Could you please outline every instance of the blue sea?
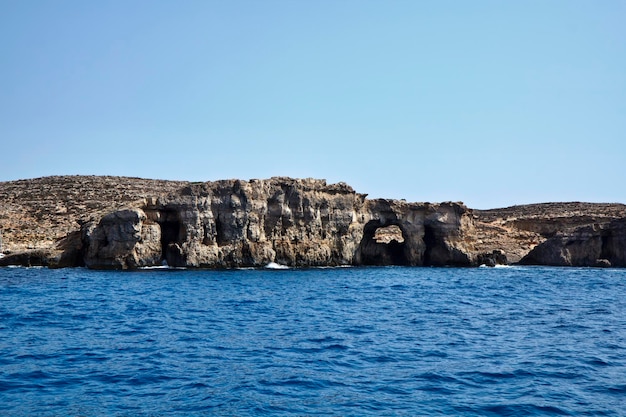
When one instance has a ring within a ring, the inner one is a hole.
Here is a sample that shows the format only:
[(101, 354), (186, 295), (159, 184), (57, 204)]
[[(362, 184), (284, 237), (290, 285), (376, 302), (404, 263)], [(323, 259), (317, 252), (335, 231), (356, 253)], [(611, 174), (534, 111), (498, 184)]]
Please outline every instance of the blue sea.
[(528, 267), (456, 269), (439, 268), (370, 267), (352, 268), (217, 271), (164, 269), (129, 272), (11, 268), (0, 269), (0, 416), (459, 416), (626, 416), (626, 270)]

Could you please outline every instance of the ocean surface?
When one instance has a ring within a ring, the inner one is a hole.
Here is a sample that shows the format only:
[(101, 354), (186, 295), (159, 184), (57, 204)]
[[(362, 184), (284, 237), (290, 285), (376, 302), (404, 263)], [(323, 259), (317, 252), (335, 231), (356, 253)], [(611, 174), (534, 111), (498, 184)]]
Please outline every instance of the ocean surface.
[(287, 270), (147, 270), (128, 272), (0, 268), (0, 416), (400, 416), (441, 415), (464, 416), (536, 416), (561, 415), (584, 416), (626, 416), (626, 270), (528, 267), (459, 269), (435, 268), (372, 267)]

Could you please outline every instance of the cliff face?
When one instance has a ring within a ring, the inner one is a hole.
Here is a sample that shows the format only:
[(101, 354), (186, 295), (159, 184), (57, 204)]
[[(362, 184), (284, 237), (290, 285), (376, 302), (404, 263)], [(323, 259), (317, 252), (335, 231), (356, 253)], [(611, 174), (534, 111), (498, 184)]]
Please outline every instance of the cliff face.
[[(176, 193), (148, 200), (144, 206), (135, 210), (123, 210), (83, 225), (83, 239), (86, 249), (85, 264), (93, 268), (131, 268), (158, 264), (164, 261), (171, 266), (198, 267), (259, 267), (272, 262), (292, 266), (385, 265), (440, 265), (449, 264), (470, 265), (471, 259), (463, 250), (463, 228), (472, 223), (465, 208), (459, 204), (423, 205), (386, 200), (369, 201), (345, 184), (326, 184), (324, 180), (279, 178), (267, 180), (240, 181), (236, 180), (190, 185)], [(402, 236), (385, 243), (374, 240), (375, 230), (396, 225)]]
[[(551, 258), (557, 256), (556, 241), (566, 242), (571, 239), (575, 240), (586, 234), (585, 230), (589, 228), (599, 230), (621, 237), (622, 232), (613, 221), (626, 218), (626, 204), (610, 204), (571, 202), (569, 203), (547, 203), (518, 206), (489, 210), (474, 210), (473, 215), (476, 228), (476, 249), (480, 252), (490, 252), (496, 249), (506, 254), (508, 262), (541, 265), (569, 265), (564, 261), (560, 263)], [(626, 263), (618, 263), (613, 266), (626, 266)]]
[(53, 176), (34, 179), (5, 182), (0, 182), (0, 226), (4, 242), (3, 249), (13, 252), (48, 249), (69, 234), (79, 229), (80, 225), (91, 217), (96, 216), (130, 205), (141, 205), (143, 200), (148, 197), (175, 191), (189, 183), (186, 182), (119, 177), (99, 176)]
[[(248, 182), (235, 180), (190, 185), (173, 194), (150, 199), (131, 217), (117, 218), (115, 222), (91, 222), (82, 227), (87, 250), (86, 265), (92, 267), (135, 267), (139, 258), (139, 265), (154, 264), (154, 258), (165, 260), (170, 266), (215, 267), (263, 266), (270, 262), (297, 266), (350, 264), (351, 258), (351, 244), (358, 232), (355, 228), (357, 212), (363, 204), (364, 196), (357, 194), (345, 184), (327, 185), (321, 180), (297, 180), (276, 178), (271, 180), (253, 180)], [(111, 241), (120, 242), (123, 250), (108, 251)]]
[(558, 232), (552, 237), (536, 247), (521, 259), (520, 263), (530, 265), (575, 266), (585, 266), (606, 267), (611, 266), (626, 267), (626, 217), (606, 223), (596, 223), (592, 225), (583, 226), (564, 232)]
[[(473, 250), (474, 232), (471, 211), (460, 203), (443, 203), (439, 204), (421, 203), (410, 203), (394, 200), (377, 199), (367, 201), (361, 217), (362, 221), (359, 227), (362, 231), (362, 237), (355, 252), (354, 263), (358, 265), (412, 265), (438, 266), (449, 265), (468, 266), (474, 262)], [(380, 231), (394, 227), (397, 237), (389, 239), (380, 238)]]
[(381, 199), (369, 200), (345, 184), (327, 184), (324, 180), (280, 178), (244, 181), (236, 180), (195, 183), (112, 177), (50, 177), (37, 179), (0, 183), (0, 240), (5, 255), (0, 264), (45, 265), (52, 267), (77, 266), (104, 269), (125, 269), (161, 265), (212, 268), (263, 266), (271, 262), (292, 266), (380, 265), (439, 266), (447, 265), (462, 266), (519, 262), (528, 264), (626, 266), (626, 206), (618, 204), (557, 203), (521, 206), (492, 210), (472, 210), (459, 203), (430, 204)]

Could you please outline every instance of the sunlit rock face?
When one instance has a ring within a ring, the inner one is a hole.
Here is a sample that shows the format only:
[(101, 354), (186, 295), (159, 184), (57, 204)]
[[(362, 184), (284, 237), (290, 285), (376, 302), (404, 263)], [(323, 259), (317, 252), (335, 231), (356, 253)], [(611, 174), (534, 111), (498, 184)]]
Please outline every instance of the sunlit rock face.
[(0, 266), (12, 265), (60, 267), (85, 266), (92, 268), (127, 269), (163, 265), (210, 268), (257, 267), (269, 264), (304, 267), (350, 265), (469, 266), (519, 263), (543, 265), (626, 266), (626, 205), (594, 203), (543, 203), (488, 210), (472, 210), (459, 203), (410, 203), (403, 200), (368, 199), (345, 184), (327, 184), (325, 180), (278, 177), (264, 180), (232, 180), (198, 183), (120, 177), (58, 176), (0, 183), (0, 236), (2, 240)]
[(161, 256), (161, 231), (158, 226), (147, 221), (145, 213), (140, 209), (125, 209), (110, 213), (102, 217), (99, 222), (89, 222), (83, 228), (83, 239), (86, 243), (84, 257), (84, 262), (87, 267), (105, 269), (129, 269), (154, 265), (160, 262)]
[[(557, 241), (578, 234), (582, 237), (591, 231), (585, 231), (585, 228), (595, 229), (598, 233), (594, 232), (589, 235), (601, 233), (604, 237), (619, 240), (619, 236), (624, 235), (619, 227), (620, 219), (626, 218), (626, 205), (614, 203), (610, 204), (600, 203), (568, 202), (523, 205), (489, 210), (473, 210), (476, 252), (480, 254), (491, 254), (496, 251), (506, 258), (507, 263), (522, 263), (542, 265), (567, 265), (571, 263), (567, 258), (593, 257), (594, 255), (585, 253), (589, 250), (596, 250), (590, 241), (585, 244), (586, 248), (578, 255), (574, 254), (574, 247), (569, 255), (565, 254), (563, 260)], [(542, 246), (546, 241), (555, 238), (552, 242)], [(621, 255), (615, 255), (616, 259)], [(495, 260), (493, 256), (488, 256)]]
[(292, 266), (312, 266), (351, 265), (355, 243), (359, 241), (361, 232), (358, 216), (366, 198), (345, 184), (326, 184), (325, 180), (305, 179), (273, 178), (268, 180), (254, 180), (248, 181), (230, 180), (191, 185), (182, 189), (179, 193), (159, 198), (146, 205), (145, 212), (152, 223), (160, 226), (162, 233), (161, 248), (163, 257), (170, 266), (203, 267), (232, 267), (263, 266), (271, 262)]
[(471, 258), (463, 237), (472, 226), (465, 207), (457, 203), (431, 204), (414, 204), (393, 200), (369, 200), (345, 184), (326, 184), (325, 180), (280, 178), (265, 180), (230, 180), (190, 185), (173, 194), (148, 200), (140, 210), (107, 214), (100, 222), (82, 226), (86, 250), (85, 265), (94, 268), (129, 268), (166, 263), (171, 266), (216, 268), (257, 267), (273, 263), (297, 267), (355, 265), (471, 265)]
[(358, 265), (388, 265), (427, 266), (450, 265), (469, 266), (472, 262), (472, 237), (473, 223), (467, 208), (459, 203), (443, 203), (439, 204), (421, 203), (411, 203), (395, 200), (378, 199), (367, 201), (363, 216), (363, 237), (355, 254), (354, 263)]

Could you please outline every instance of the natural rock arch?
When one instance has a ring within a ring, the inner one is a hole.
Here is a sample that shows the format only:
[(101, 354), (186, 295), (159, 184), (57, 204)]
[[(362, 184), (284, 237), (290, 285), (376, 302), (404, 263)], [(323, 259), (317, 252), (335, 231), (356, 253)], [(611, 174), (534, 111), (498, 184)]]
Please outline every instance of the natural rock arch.
[(399, 222), (391, 222), (385, 225), (378, 220), (371, 220), (363, 227), (363, 235), (355, 256), (355, 263), (362, 265), (411, 265), (410, 257), (407, 252), (407, 245), (406, 234)]

